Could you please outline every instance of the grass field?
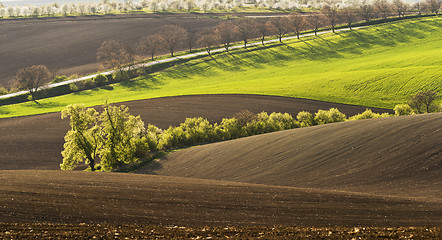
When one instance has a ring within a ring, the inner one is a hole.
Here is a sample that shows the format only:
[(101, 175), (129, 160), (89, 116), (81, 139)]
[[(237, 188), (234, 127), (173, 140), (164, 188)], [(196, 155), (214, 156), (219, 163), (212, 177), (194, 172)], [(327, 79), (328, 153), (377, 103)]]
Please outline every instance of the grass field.
[(258, 47), (243, 49), (194, 60), (181, 64), (160, 72), (126, 82), (73, 94), (40, 100), (40, 105), (31, 102), (0, 107), (0, 118), (59, 111), (67, 105), (74, 103), (84, 103), (88, 106), (101, 105), (106, 99), (112, 103), (132, 100), (181, 95), (233, 93), (276, 95), (303, 98), (373, 107), (391, 108), (396, 104), (407, 102), (408, 97), (422, 89), (442, 90), (442, 20), (440, 16), (418, 20), (407, 20), (379, 25), (363, 29), (292, 40), (281, 44), (269, 45), (265, 48)]

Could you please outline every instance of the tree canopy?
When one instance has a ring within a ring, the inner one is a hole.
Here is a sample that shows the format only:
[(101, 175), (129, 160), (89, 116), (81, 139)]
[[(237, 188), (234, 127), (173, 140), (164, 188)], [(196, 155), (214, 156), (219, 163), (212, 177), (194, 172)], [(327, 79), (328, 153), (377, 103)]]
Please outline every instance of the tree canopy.
[[(112, 106), (107, 103), (103, 105), (103, 112), (99, 113), (93, 108), (85, 108), (85, 106), (76, 104), (67, 106), (62, 112), (61, 118), (70, 117), (70, 124), (71, 128), (65, 136), (64, 150), (62, 151), (63, 163), (60, 165), (62, 170), (73, 170), (81, 163), (88, 164), (91, 171), (98, 169), (105, 171), (112, 171), (125, 164), (135, 163), (141, 157), (149, 152), (147, 141), (143, 137), (145, 131), (144, 126), (144, 122), (138, 117), (133, 116), (129, 114), (129, 110), (125, 105), (117, 106)], [(101, 159), (99, 164), (94, 163), (97, 158)]]

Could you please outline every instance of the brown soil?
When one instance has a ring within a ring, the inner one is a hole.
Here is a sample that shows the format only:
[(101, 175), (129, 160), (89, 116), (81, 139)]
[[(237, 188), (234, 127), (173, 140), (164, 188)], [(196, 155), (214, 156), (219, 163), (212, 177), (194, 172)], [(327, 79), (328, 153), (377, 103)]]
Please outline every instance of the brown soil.
[(101, 224), (97, 225), (84, 224), (74, 225), (48, 224), (0, 224), (0, 238), (11, 239), (31, 238), (34, 239), (38, 237), (43, 238), (68, 239), (160, 239), (227, 239), (231, 238), (236, 239), (437, 239), (442, 237), (440, 228), (415, 227), (319, 227), (284, 227), (280, 226), (270, 227), (236, 227), (232, 226), (220, 227), (212, 227), (204, 226), (194, 227), (172, 226), (164, 226), (156, 225), (152, 226), (132, 225), (126, 225), (118, 226)]
[[(256, 113), (263, 111), (272, 112), (287, 112), (295, 115), (300, 111), (305, 110), (315, 112), (319, 109), (328, 109), (334, 106), (349, 116), (364, 111), (364, 107), (330, 103), (301, 99), (283, 97), (248, 95), (200, 95), (194, 96), (169, 97), (122, 103), (128, 106), (133, 115), (140, 115), (146, 124), (153, 124), (165, 129), (171, 125), (177, 125), (184, 121), (186, 117), (204, 117), (213, 122), (220, 122), (223, 117), (228, 117), (242, 110), (247, 109)], [(33, 169), (59, 169), (64, 141), (63, 137), (69, 129), (69, 120), (61, 120), (59, 113), (41, 115), (6, 119), (0, 119), (0, 151), (2, 155), (0, 159), (0, 169), (6, 170)], [(372, 109), (376, 111), (381, 112), (390, 111), (384, 109)]]
[(0, 174), (2, 184), (0, 186), (0, 216), (3, 222), (28, 223), (59, 223), (76, 224), (81, 223), (163, 225), (208, 226), (253, 226), (260, 225), (271, 226), (275, 225), (296, 226), (440, 226), (441, 222), (442, 205), (429, 202), (412, 200), (404, 198), (392, 198), (332, 191), (240, 183), (223, 181), (148, 175), (120, 173), (69, 172), (40, 170), (18, 170), (12, 171), (2, 170)]
[[(46, 65), (52, 70), (56, 70), (58, 75), (83, 74), (97, 71), (96, 52), (102, 42), (106, 40), (113, 39), (133, 45), (138, 43), (141, 38), (147, 35), (155, 33), (161, 30), (163, 26), (170, 24), (179, 25), (191, 31), (197, 31), (205, 27), (211, 27), (225, 20), (218, 18), (226, 14), (136, 14), (130, 15), (52, 18), (34, 19), (0, 20), (0, 44), (1, 48), (0, 63), (0, 85), (9, 86), (19, 68), (42, 64)], [(253, 13), (235, 15), (254, 15)], [(161, 53), (168, 53), (164, 49)], [(184, 46), (177, 49), (186, 49)]]
[[(21, 238), (142, 238), (239, 238), (243, 239), (344, 238), (439, 238), (442, 221), (441, 176), (441, 144), (442, 114), (433, 114), (347, 122), (285, 131), (185, 149), (170, 154), (161, 162), (143, 171), (158, 174), (108, 173), (58, 170), (64, 135), (69, 127), (67, 121), (61, 121), (58, 113), (0, 120), (0, 219), (0, 238), (10, 239)], [(132, 114), (140, 115), (146, 121), (162, 127), (179, 124), (185, 117), (202, 116), (216, 122), (245, 108), (255, 112), (272, 111), (295, 113), (301, 110), (313, 111), (335, 107), (351, 115), (365, 108), (280, 97), (240, 95), (204, 95), (154, 99), (126, 103), (131, 109)]]

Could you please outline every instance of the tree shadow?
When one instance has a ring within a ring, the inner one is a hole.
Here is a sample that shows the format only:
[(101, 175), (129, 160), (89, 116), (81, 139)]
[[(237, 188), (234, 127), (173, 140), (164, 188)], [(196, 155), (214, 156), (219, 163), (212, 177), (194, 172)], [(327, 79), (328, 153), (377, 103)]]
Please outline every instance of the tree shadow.
[(129, 89), (133, 91), (140, 91), (150, 89), (150, 90), (155, 89), (159, 89), (160, 87), (158, 86), (164, 85), (164, 82), (159, 79), (155, 77), (150, 75), (147, 75), (140, 79), (127, 80), (127, 81), (120, 82), (120, 86)]
[(5, 115), (10, 114), (10, 111), (2, 107), (0, 107), (0, 115)]
[(41, 102), (37, 104), (34, 102), (29, 103), (31, 104), (27, 104), (28, 108), (29, 107), (40, 109), (53, 108), (60, 107), (64, 107), (65, 105), (61, 103), (57, 102), (49, 101), (51, 102)]

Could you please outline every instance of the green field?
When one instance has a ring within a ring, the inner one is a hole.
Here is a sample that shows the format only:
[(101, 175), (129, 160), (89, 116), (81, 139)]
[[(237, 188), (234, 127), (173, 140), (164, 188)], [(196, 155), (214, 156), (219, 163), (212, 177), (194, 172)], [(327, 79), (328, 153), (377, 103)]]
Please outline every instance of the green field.
[(199, 94), (220, 94), (224, 93), (261, 94), (304, 98), (372, 107), (392, 108), (397, 104), (406, 102), (409, 96), (423, 89), (442, 90), (442, 17), (432, 17), (419, 20), (406, 20), (378, 25), (362, 29), (293, 40), (280, 44), (269, 45), (265, 48), (259, 47), (237, 50), (208, 57), (192, 60), (160, 72), (126, 82), (88, 91), (40, 100), (41, 105), (30, 102), (0, 107), (0, 118), (59, 111), (67, 105), (74, 103), (83, 103), (88, 106), (101, 105), (106, 99), (111, 103), (168, 96)]

